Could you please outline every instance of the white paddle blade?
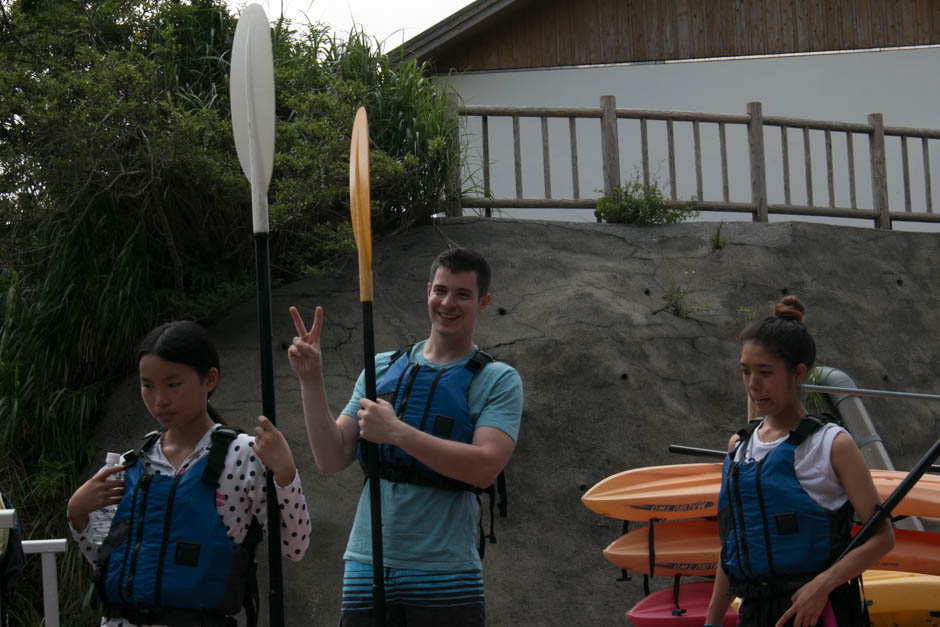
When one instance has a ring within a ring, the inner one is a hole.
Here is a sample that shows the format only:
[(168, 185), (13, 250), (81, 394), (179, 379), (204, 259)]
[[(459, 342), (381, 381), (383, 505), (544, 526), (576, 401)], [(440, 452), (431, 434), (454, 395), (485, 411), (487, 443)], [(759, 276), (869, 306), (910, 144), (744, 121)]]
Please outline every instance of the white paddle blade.
[(251, 184), (254, 233), (268, 233), (267, 189), (271, 178), (273, 166), (275, 122), (275, 101), (272, 48), (269, 23), (262, 7), (257, 4), (250, 4), (242, 10), (236, 28), (232, 52), (231, 77), (230, 81), (232, 122), (237, 154), (244, 174)]

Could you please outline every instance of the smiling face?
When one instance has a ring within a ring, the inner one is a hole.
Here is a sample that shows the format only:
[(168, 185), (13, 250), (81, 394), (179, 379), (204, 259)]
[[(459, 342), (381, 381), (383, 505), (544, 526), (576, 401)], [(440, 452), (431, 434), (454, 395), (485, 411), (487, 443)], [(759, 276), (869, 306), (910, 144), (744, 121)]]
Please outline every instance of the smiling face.
[(139, 361), (139, 373), (142, 399), (151, 415), (164, 427), (170, 430), (187, 431), (207, 428), (212, 422), (207, 413), (208, 396), (218, 383), (219, 374), (217, 368), (210, 368), (206, 376), (202, 378), (193, 367), (165, 360), (154, 354), (144, 354)]
[(759, 415), (777, 419), (783, 422), (789, 422), (802, 418), (802, 407), (798, 396), (799, 387), (806, 375), (806, 366), (799, 363), (795, 369), (791, 369), (783, 359), (765, 346), (754, 342), (746, 342), (742, 347), (740, 364), (742, 379), (748, 395), (757, 407)]
[(432, 335), (464, 342), (472, 342), (472, 338), (476, 317), (485, 310), (490, 301), (490, 293), (480, 297), (476, 274), (471, 271), (455, 273), (444, 267), (438, 267), (427, 290), (427, 303)]

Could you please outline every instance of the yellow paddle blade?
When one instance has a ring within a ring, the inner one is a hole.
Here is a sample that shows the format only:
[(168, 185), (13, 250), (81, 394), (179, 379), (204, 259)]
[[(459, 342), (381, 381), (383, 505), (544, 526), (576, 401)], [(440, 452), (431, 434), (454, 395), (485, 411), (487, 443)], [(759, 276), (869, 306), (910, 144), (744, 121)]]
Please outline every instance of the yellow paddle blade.
[(369, 139), (367, 117), (365, 107), (360, 107), (357, 111), (354, 122), (351, 139), (349, 176), (350, 184), (350, 209), (355, 241), (358, 249), (360, 293), (360, 302), (373, 302), (372, 255), (372, 245), (370, 215)]

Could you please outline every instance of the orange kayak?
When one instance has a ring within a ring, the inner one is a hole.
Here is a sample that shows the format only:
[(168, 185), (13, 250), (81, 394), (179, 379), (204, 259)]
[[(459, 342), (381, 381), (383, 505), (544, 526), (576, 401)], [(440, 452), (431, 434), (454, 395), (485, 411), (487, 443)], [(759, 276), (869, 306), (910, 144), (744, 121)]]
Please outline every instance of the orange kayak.
[[(605, 516), (639, 522), (658, 519), (673, 520), (716, 516), (718, 496), (721, 484), (721, 463), (696, 463), (638, 468), (615, 474), (603, 480), (582, 495), (581, 500), (588, 509)], [(940, 475), (923, 475), (892, 513), (897, 516), (919, 516), (940, 518)], [(872, 478), (883, 501), (908, 474), (900, 471), (871, 470)]]
[[(719, 559), (720, 545), (717, 523), (706, 520), (689, 520), (654, 524), (653, 528), (654, 546), (654, 576), (686, 575), (697, 576), (714, 576)], [(878, 562), (874, 569), (933, 575), (940, 575), (940, 533), (899, 529), (895, 533), (895, 547)], [(630, 531), (607, 547), (603, 552), (606, 559), (617, 566), (634, 572), (649, 573), (649, 528), (644, 526)], [(856, 526), (852, 533), (857, 533), (860, 527)]]

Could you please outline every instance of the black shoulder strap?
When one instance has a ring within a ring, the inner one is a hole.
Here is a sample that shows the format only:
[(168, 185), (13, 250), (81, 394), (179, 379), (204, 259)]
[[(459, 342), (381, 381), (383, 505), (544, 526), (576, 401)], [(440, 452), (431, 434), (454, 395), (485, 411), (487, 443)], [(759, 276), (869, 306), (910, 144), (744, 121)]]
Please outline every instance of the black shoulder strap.
[[(253, 516), (242, 545), (247, 550), (249, 557), (249, 571), (246, 578), (243, 605), (246, 615), (246, 627), (255, 627), (258, 621), (259, 595), (257, 580), (257, 565), (255, 561), (256, 548), (263, 538), (263, 531), (260, 523), (257, 518)], [(201, 477), (202, 482), (213, 487), (217, 486), (224, 464), (228, 449), (231, 444), (242, 431), (233, 427), (223, 425), (214, 429), (211, 435), (211, 443), (207, 461)]]
[(744, 440), (750, 437), (753, 433), (762, 423), (761, 419), (751, 421), (743, 428), (736, 432), (739, 437), (739, 441)]
[(790, 435), (786, 441), (795, 446), (799, 446), (807, 438), (823, 426), (825, 422), (817, 416), (812, 414), (807, 414), (801, 421), (795, 430), (790, 433)]
[(840, 417), (827, 412), (820, 412), (818, 413), (809, 413), (808, 416), (814, 417), (821, 421), (823, 424), (828, 423), (834, 423), (840, 426), (844, 426), (843, 422)]
[(201, 478), (202, 482), (213, 487), (217, 485), (224, 463), (228, 448), (232, 441), (237, 437), (240, 432), (239, 430), (228, 426), (221, 426), (214, 429), (211, 435), (211, 443), (207, 462)]
[(166, 429), (160, 429), (149, 432), (141, 439), (132, 451), (124, 454), (122, 464), (126, 470), (135, 464), (143, 452), (150, 449), (166, 431)]
[(733, 463), (735, 454), (741, 446), (745, 444), (747, 440), (751, 437), (753, 433), (762, 423), (762, 419), (757, 419), (751, 421), (744, 427), (736, 432), (736, 434), (739, 438), (728, 454)]
[(415, 344), (409, 344), (406, 348), (396, 351), (390, 356), (389, 361), (389, 367), (393, 364), (403, 355), (407, 355), (410, 361), (410, 355), (413, 348)]
[(474, 373), (474, 375), (480, 371), (488, 364), (496, 360), (491, 355), (481, 350), (477, 350), (475, 354), (468, 360), (466, 367)]

